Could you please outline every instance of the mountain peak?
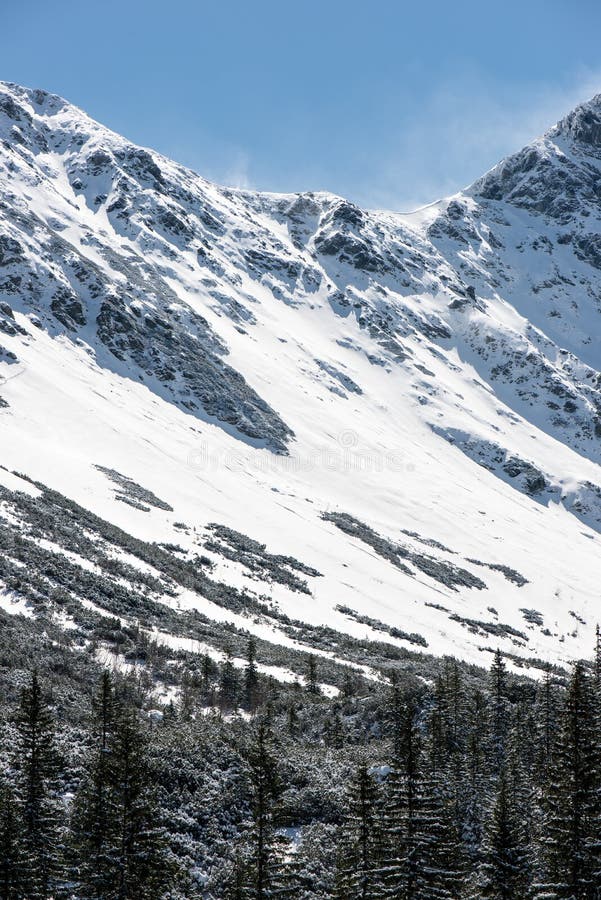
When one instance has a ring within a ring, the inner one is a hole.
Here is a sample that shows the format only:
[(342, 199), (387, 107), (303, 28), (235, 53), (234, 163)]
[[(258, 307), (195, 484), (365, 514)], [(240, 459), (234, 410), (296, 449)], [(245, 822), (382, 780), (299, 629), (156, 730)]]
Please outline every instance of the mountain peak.
[(598, 170), (587, 165), (587, 157), (598, 158), (601, 153), (601, 94), (597, 94), (589, 100), (578, 105), (543, 135), (500, 162), (468, 188), (467, 193), (485, 200), (508, 201), (514, 205), (547, 215), (566, 224), (581, 214), (584, 206), (588, 208), (585, 215), (595, 214), (599, 202)]
[(14, 100), (21, 103), (25, 103), (31, 106), (38, 112), (42, 112), (57, 111), (66, 107), (72, 106), (69, 102), (60, 96), (49, 92), (39, 88), (29, 88), (15, 83), (0, 80), (0, 95), (8, 95)]
[(558, 122), (554, 129), (549, 133), (553, 136), (563, 136), (583, 144), (599, 147), (601, 146), (601, 92), (589, 100), (579, 105)]

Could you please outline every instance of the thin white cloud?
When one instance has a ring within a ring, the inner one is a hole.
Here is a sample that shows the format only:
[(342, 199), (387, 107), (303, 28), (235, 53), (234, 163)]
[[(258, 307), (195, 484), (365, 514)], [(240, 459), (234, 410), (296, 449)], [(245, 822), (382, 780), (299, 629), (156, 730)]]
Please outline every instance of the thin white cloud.
[(563, 88), (528, 88), (518, 96), (492, 94), (476, 83), (448, 83), (429, 97), (421, 108), (419, 116), (392, 141), (385, 159), (353, 193), (365, 205), (407, 210), (456, 192), (480, 176), (503, 157), (519, 149), (547, 130), (575, 106), (601, 91), (601, 73), (586, 72), (573, 79), (572, 84)]
[(224, 170), (220, 180), (223, 185), (246, 190), (252, 190), (254, 185), (250, 175), (250, 160), (248, 154), (244, 151), (240, 150), (236, 150), (231, 160)]

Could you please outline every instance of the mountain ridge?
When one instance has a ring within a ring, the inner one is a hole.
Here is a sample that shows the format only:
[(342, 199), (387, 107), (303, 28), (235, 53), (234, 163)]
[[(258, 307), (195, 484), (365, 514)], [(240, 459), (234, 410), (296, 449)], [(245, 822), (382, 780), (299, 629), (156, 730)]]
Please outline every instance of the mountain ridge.
[[(149, 149), (138, 148), (55, 96), (2, 83), (0, 89), (0, 374), (1, 484), (14, 469), (142, 540), (176, 546), (189, 562), (207, 545), (225, 597), (229, 586), (243, 590), (249, 613), (229, 610), (230, 622), (284, 642), (284, 618), (374, 642), (410, 649), (420, 636), (430, 653), (453, 652), (480, 663), (498, 643), (511, 657), (565, 661), (589, 650), (594, 623), (601, 529), (601, 236), (596, 149), (599, 98), (581, 105), (545, 135), (424, 215), (369, 211), (327, 192), (277, 195), (219, 187)], [(292, 572), (277, 582), (270, 556), (297, 559), (308, 572), (307, 592), (294, 590)], [(14, 530), (33, 528), (20, 515), (12, 481), (0, 513)], [(107, 471), (140, 487), (133, 495), (114, 493)], [(184, 602), (208, 610), (202, 589)], [(271, 599), (252, 623), (266, 589)], [(210, 523), (226, 530), (211, 538)], [(158, 496), (168, 509), (147, 501)]]

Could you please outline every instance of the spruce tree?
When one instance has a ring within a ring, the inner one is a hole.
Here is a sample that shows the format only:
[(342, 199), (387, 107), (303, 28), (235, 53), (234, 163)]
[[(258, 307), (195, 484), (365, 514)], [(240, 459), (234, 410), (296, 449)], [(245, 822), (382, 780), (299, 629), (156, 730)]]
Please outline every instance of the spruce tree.
[(536, 779), (537, 749), (536, 745), (537, 729), (531, 705), (522, 699), (512, 708), (512, 721), (507, 743), (507, 752), (505, 770), (510, 807), (519, 811), (519, 816), (522, 838), (530, 856), (537, 825), (538, 813), (538, 800), (540, 792)]
[(590, 764), (592, 770), (591, 784), (590, 788), (591, 792), (590, 813), (588, 821), (588, 833), (586, 842), (593, 882), (599, 886), (598, 892), (601, 897), (601, 631), (597, 624), (593, 677), (591, 681), (591, 690), (593, 710), (592, 735), (592, 748)]
[(238, 850), (236, 850), (226, 869), (225, 875), (220, 874), (218, 887), (219, 891), (219, 896), (224, 900), (248, 900), (252, 895), (252, 890), (250, 882), (249, 863), (243, 854)]
[(456, 900), (461, 889), (465, 867), (465, 854), (454, 813), (452, 798), (447, 791), (442, 776), (429, 776), (423, 773), (417, 777), (413, 790), (412, 806), (408, 806), (407, 781), (391, 785), (392, 808), (388, 806), (390, 799), (385, 800), (388, 812), (384, 815), (384, 828), (389, 825), (395, 838), (396, 851), (390, 856), (390, 849), (380, 871), (381, 887), (377, 897), (388, 898), (405, 898), (409, 900)]
[(356, 864), (357, 897), (361, 900), (368, 900), (375, 896), (376, 873), (379, 860), (379, 839), (377, 825), (377, 794), (374, 780), (365, 763), (361, 763), (357, 770), (354, 781), (351, 786), (350, 821), (350, 828), (354, 833), (354, 845)]
[(93, 704), (93, 741), (87, 762), (87, 772), (75, 799), (72, 825), (75, 871), (79, 894), (85, 900), (134, 900), (139, 897), (151, 900), (161, 897), (176, 875), (173, 863), (167, 852), (164, 834), (161, 828), (148, 765), (147, 740), (139, 721), (139, 713), (126, 695), (116, 699), (110, 675), (105, 672)]
[(379, 876), (381, 883), (380, 896), (386, 898), (402, 897), (411, 900), (418, 897), (423, 858), (422, 837), (419, 826), (421, 807), (420, 759), (422, 751), (420, 732), (417, 723), (417, 711), (414, 703), (403, 702), (399, 707), (399, 693), (395, 688), (391, 698), (395, 708), (395, 755), (391, 772), (386, 780), (381, 826), (384, 841)]
[(257, 725), (253, 740), (248, 753), (248, 761), (252, 795), (252, 805), (253, 825), (250, 835), (250, 864), (248, 896), (254, 900), (267, 900), (275, 895), (275, 876), (278, 865), (278, 844), (275, 827), (276, 806), (280, 788), (275, 757), (272, 746), (272, 735), (265, 721), (261, 720)]
[(486, 900), (523, 900), (527, 896), (529, 882), (528, 853), (521, 820), (521, 810), (513, 805), (506, 772), (503, 770), (498, 778), (496, 792), (485, 831), (478, 876), (476, 897)]
[(93, 744), (89, 756), (86, 775), (75, 800), (72, 825), (74, 851), (77, 862), (76, 875), (82, 896), (99, 900), (116, 895), (118, 884), (117, 850), (118, 846), (118, 813), (115, 791), (115, 777), (113, 753), (114, 723), (114, 693), (110, 673), (104, 671), (98, 693), (93, 702)]
[(43, 692), (35, 670), (22, 692), (17, 724), (18, 734), (15, 762), (15, 767), (18, 771), (18, 788), (23, 820), (23, 878), (27, 900), (44, 900), (55, 892), (60, 876), (62, 866), (61, 825), (63, 810), (58, 796), (57, 783), (59, 764), (55, 743), (53, 718)]
[(540, 780), (546, 780), (549, 776), (553, 755), (554, 746), (557, 735), (559, 708), (557, 693), (551, 672), (547, 669), (542, 683), (538, 686), (535, 705), (536, 739), (536, 766)]
[(356, 900), (357, 894), (357, 887), (353, 861), (354, 857), (349, 854), (349, 836), (346, 830), (346, 822), (340, 827), (336, 848), (334, 878), (334, 882), (333, 889), (331, 893), (331, 900)]
[(23, 826), (15, 793), (8, 781), (3, 777), (0, 781), (0, 900), (18, 900), (24, 896), (25, 885), (24, 878), (22, 842), (23, 838)]
[(256, 660), (256, 642), (252, 635), (249, 639), (247, 649), (247, 664), (244, 673), (244, 706), (247, 711), (251, 713), (255, 712), (259, 703), (259, 697), (260, 683)]
[(381, 857), (377, 875), (379, 887), (378, 896), (384, 898), (405, 897), (407, 893), (409, 860), (410, 854), (413, 819), (409, 805), (409, 799), (407, 778), (402, 765), (398, 759), (385, 780), (380, 815), (380, 825), (382, 836)]
[(466, 707), (465, 694), (458, 665), (455, 659), (445, 659), (443, 669), (436, 680), (432, 707), (429, 718), (430, 747), (433, 771), (437, 771), (441, 768), (450, 771), (455, 765), (465, 746), (465, 729)]
[(216, 677), (218, 673), (218, 667), (214, 660), (205, 652), (202, 657), (201, 664), (201, 689), (204, 702), (210, 706), (215, 706), (215, 687)]
[(449, 756), (449, 723), (446, 684), (441, 673), (437, 677), (434, 692), (434, 702), (428, 718), (429, 742), (431, 757), (431, 766), (433, 771), (438, 771), (447, 767)]
[(468, 727), (468, 713), (466, 696), (459, 668), (455, 659), (445, 659), (443, 670), (437, 678), (432, 705), (427, 719), (428, 751), (428, 762), (431, 776), (444, 786), (444, 794), (453, 807), (453, 815), (458, 823), (464, 819), (466, 806), (466, 778), (465, 755)]
[(119, 900), (135, 900), (142, 897), (146, 900), (159, 900), (174, 878), (173, 863), (168, 854), (164, 832), (159, 823), (159, 816), (148, 767), (147, 740), (140, 724), (138, 710), (118, 701), (115, 711), (111, 759), (111, 785), (117, 824), (116, 842), (114, 852), (117, 874), (117, 890), (115, 897)]
[(468, 724), (466, 742), (462, 833), (469, 853), (474, 861), (477, 855), (483, 835), (484, 799), (487, 795), (489, 778), (488, 773), (490, 766), (488, 757), (487, 722), (487, 713), (486, 700), (481, 690), (475, 690), (469, 702), (467, 716)]
[(317, 661), (315, 656), (312, 653), (309, 657), (307, 674), (306, 679), (306, 688), (309, 693), (315, 696), (320, 694), (321, 692), (318, 681), (317, 670)]
[(296, 736), (299, 724), (299, 719), (297, 709), (295, 703), (291, 702), (288, 708), (287, 718), (288, 730), (289, 735), (292, 737)]
[(493, 771), (497, 772), (504, 764), (506, 752), (506, 742), (510, 721), (508, 694), (507, 671), (501, 652), (497, 650), (490, 670), (489, 709), (489, 737), (491, 745), (491, 760)]
[(406, 724), (407, 702), (403, 691), (399, 683), (396, 672), (392, 672), (390, 685), (385, 695), (384, 700), (383, 718), (386, 731), (391, 741), (392, 747), (392, 757), (396, 760), (401, 756)]
[(336, 898), (346, 895), (349, 900), (375, 900), (380, 896), (379, 889), (381, 862), (381, 850), (379, 826), (379, 810), (378, 793), (375, 781), (365, 762), (360, 762), (350, 783), (347, 793), (347, 813), (339, 837), (335, 894)]
[(232, 653), (230, 648), (227, 648), (224, 660), (220, 668), (219, 691), (219, 704), (222, 711), (226, 712), (236, 709), (238, 704), (239, 686), (238, 675), (234, 666)]
[(181, 691), (179, 707), (181, 717), (185, 720), (190, 720), (193, 716), (197, 702), (197, 681), (190, 672), (185, 671), (182, 677), (181, 686)]
[(544, 875), (537, 888), (537, 898), (566, 898), (584, 900), (595, 897), (598, 884), (599, 858), (597, 826), (599, 797), (599, 747), (595, 724), (594, 694), (582, 663), (575, 663), (561, 716), (559, 734), (543, 799), (544, 823), (540, 846)]
[(432, 765), (432, 754), (423, 748), (418, 754), (415, 809), (413, 831), (416, 862), (416, 872), (414, 896), (420, 900), (455, 900), (459, 895), (465, 869), (466, 856), (459, 828), (457, 791), (458, 787), (455, 782), (457, 763), (452, 759), (459, 754), (450, 752), (450, 759), (446, 767), (440, 766), (436, 769)]

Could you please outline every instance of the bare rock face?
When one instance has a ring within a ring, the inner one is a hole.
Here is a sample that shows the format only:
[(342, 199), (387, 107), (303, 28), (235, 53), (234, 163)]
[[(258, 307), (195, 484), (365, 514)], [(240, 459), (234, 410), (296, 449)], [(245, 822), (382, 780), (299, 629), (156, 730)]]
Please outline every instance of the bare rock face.
[(556, 133), (587, 146), (587, 151), (591, 148), (601, 148), (601, 94), (594, 97), (590, 101), (579, 106), (567, 115), (556, 127)]
[[(177, 177), (167, 177), (153, 153), (128, 144), (84, 117), (53, 96), (8, 85), (0, 90), (0, 133), (4, 136), (8, 169), (18, 168), (28, 182), (48, 178), (42, 158), (50, 149), (67, 151), (67, 176), (74, 194), (66, 202), (76, 209), (75, 198), (81, 197), (94, 212), (102, 208), (118, 232), (140, 245), (138, 251), (122, 252), (103, 228), (96, 235), (88, 229), (79, 245), (66, 241), (62, 233), (67, 223), (57, 217), (45, 221), (6, 194), (0, 221), (0, 297), (13, 297), (20, 311), (34, 315), (52, 333), (63, 333), (88, 343), (101, 363), (145, 381), (166, 398), (192, 413), (222, 423), (241, 438), (284, 454), (293, 434), (280, 415), (248, 385), (244, 377), (224, 360), (229, 351), (205, 318), (182, 304), (169, 282), (169, 264), (197, 243), (225, 233), (218, 215)], [(20, 326), (0, 316), (0, 329), (16, 334)], [(272, 258), (255, 252), (264, 272), (274, 265)], [(298, 276), (298, 263), (294, 263), (290, 277)], [(196, 245), (195, 252), (208, 253)], [(66, 119), (59, 114), (67, 107)]]

